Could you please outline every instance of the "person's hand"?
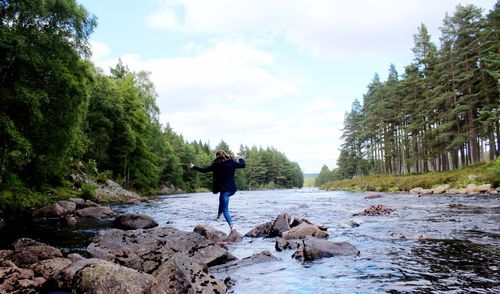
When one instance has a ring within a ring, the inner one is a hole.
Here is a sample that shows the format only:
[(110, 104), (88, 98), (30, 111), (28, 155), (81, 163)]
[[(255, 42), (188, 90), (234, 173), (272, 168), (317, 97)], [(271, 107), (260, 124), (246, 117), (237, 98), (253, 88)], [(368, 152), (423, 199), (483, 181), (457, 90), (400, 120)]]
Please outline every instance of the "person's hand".
[(245, 159), (244, 154), (240, 153), (237, 154), (238, 159), (240, 159), (240, 158), (244, 160)]
[(190, 169), (193, 169), (194, 165), (193, 163), (189, 163), (188, 165), (187, 163), (187, 167)]

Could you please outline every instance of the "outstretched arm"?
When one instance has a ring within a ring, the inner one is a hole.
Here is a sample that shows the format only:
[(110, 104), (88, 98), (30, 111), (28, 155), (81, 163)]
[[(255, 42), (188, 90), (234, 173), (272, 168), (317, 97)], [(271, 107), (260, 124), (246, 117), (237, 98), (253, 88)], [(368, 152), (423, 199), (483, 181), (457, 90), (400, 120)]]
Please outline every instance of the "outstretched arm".
[(207, 167), (203, 168), (196, 166), (192, 163), (190, 163), (186, 166), (190, 169), (196, 170), (196, 171), (200, 172), (205, 173), (213, 171), (213, 165), (211, 165)]

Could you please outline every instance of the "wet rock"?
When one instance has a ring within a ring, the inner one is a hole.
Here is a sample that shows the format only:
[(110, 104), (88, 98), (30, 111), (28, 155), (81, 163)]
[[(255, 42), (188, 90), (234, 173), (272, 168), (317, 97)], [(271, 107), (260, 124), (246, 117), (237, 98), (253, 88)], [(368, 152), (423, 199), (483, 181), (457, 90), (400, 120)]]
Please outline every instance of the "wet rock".
[(272, 225), (269, 233), (269, 237), (281, 236), (282, 233), (286, 231), (290, 230), (291, 217), (288, 213), (284, 213), (279, 215), (278, 216)]
[(20, 268), (11, 262), (7, 261), (2, 261), (0, 264), (0, 293), (40, 293), (42, 279), (35, 280), (34, 274), (32, 270), (23, 268)]
[(231, 262), (221, 265), (214, 266), (209, 268), (209, 271), (213, 273), (227, 272), (231, 272), (238, 268), (252, 265), (261, 263), (270, 262), (278, 260), (278, 258), (271, 254), (269, 251), (265, 250), (265, 251), (260, 252), (244, 258), (240, 260), (231, 261)]
[(15, 251), (17, 251), (30, 246), (41, 246), (46, 244), (34, 240), (29, 238), (19, 238), (12, 244), (12, 248), (13, 247)]
[(304, 223), (307, 224), (316, 226), (319, 229), (323, 231), (327, 231), (328, 228), (326, 226), (322, 225), (316, 225), (312, 223), (312, 222), (305, 218), (294, 218), (290, 226), (292, 228), (296, 227)]
[(269, 221), (271, 222), (267, 222), (256, 227), (250, 231), (245, 234), (246, 237), (251, 237), (255, 238), (260, 237), (268, 237), (270, 233), (271, 228), (273, 224), (273, 221)]
[(132, 200), (142, 200), (143, 198), (136, 193), (129, 191), (125, 189), (117, 183), (113, 181), (108, 179), (103, 186), (100, 187), (95, 190), (95, 197), (98, 202), (106, 202), (104, 203), (113, 202), (124, 202)]
[(193, 231), (209, 239), (214, 243), (222, 246), (225, 247), (224, 242), (225, 239), (227, 239), (227, 234), (223, 232), (209, 226), (200, 224), (195, 227)]
[(477, 184), (468, 184), (466, 188), (465, 189), (465, 193), (468, 194), (476, 194), (485, 193), (491, 190), (492, 190), (491, 185), (492, 184), (475, 185)]
[(76, 205), (78, 209), (83, 208), (85, 208), (84, 203), (85, 205), (85, 200), (81, 198), (69, 198), (68, 200), (76, 204)]
[(113, 227), (125, 230), (143, 229), (147, 229), (157, 227), (158, 223), (151, 217), (147, 215), (132, 213), (124, 213), (116, 218), (113, 223)]
[(369, 192), (365, 198), (366, 199), (373, 199), (382, 198), (383, 196), (381, 194), (373, 192), (370, 192), (370, 194)]
[(410, 190), (410, 194), (417, 195), (423, 195), (432, 194), (433, 192), (433, 190), (431, 189), (426, 189), (419, 187), (415, 188)]
[(56, 280), (59, 276), (61, 271), (72, 263), (69, 259), (63, 258), (55, 258), (51, 259), (43, 260), (33, 266), (32, 268), (35, 274), (35, 275), (43, 277), (46, 281)]
[(347, 242), (334, 242), (326, 240), (314, 238), (315, 237), (308, 237), (303, 240), (303, 244), (298, 248), (292, 256), (293, 257), (303, 262), (313, 261), (318, 259), (331, 257), (338, 256), (355, 256), (359, 254), (359, 250), (354, 246)]
[(70, 254), (69, 254), (65, 257), (68, 259), (73, 263), (77, 261), (85, 259), (85, 258), (80, 255), (81, 254), (76, 253), (72, 253)]
[(53, 203), (53, 204), (48, 205), (41, 208), (37, 210), (33, 213), (33, 217), (34, 219), (45, 218), (59, 218), (63, 217), (66, 213), (66, 211), (62, 206), (57, 203)]
[(102, 263), (89, 265), (78, 271), (74, 277), (73, 286), (73, 293), (165, 293), (160, 290), (157, 280), (152, 276), (133, 269), (110, 263)]
[(390, 214), (395, 210), (383, 205), (380, 204), (376, 205), (372, 205), (363, 211), (359, 213), (356, 213), (352, 216), (377, 216)]
[(76, 203), (71, 201), (62, 200), (57, 202), (64, 210), (66, 215), (67, 214), (71, 214), (75, 212), (76, 208)]
[(449, 194), (458, 194), (460, 193), (458, 189), (454, 188), (451, 188), (447, 189), (446, 193)]
[(320, 229), (318, 226), (310, 224), (304, 222), (304, 223), (292, 228), (289, 230), (282, 233), (282, 237), (285, 239), (303, 239), (307, 236), (312, 236), (318, 238), (326, 238), (328, 237), (328, 233)]
[(353, 220), (348, 220), (350, 221), (346, 222), (346, 226), (352, 228), (358, 227), (362, 224), (361, 223)]
[(153, 229), (126, 231), (114, 229), (99, 232), (93, 239), (92, 243), (87, 247), (87, 251), (94, 257), (115, 262), (131, 268), (150, 273), (160, 266), (163, 262), (169, 259), (177, 252), (183, 252), (188, 256), (196, 259), (210, 266), (227, 262), (237, 258), (228, 252), (226, 248), (195, 232), (186, 232), (168, 227), (158, 227)]
[(101, 206), (97, 207), (89, 207), (77, 210), (76, 213), (77, 216), (81, 217), (102, 218), (114, 216), (116, 214), (109, 208), (111, 207), (104, 206)]
[(60, 270), (59, 275), (55, 278), (55, 282), (58, 288), (63, 289), (71, 289), (73, 284), (73, 280), (76, 273), (85, 267), (91, 265), (96, 264), (111, 263), (100, 259), (93, 258), (87, 259), (80, 256), (77, 254), (68, 259), (73, 262), (64, 268)]
[(235, 229), (232, 229), (230, 233), (226, 240), (227, 243), (231, 244), (238, 243), (242, 241), (243, 236), (240, 232)]
[(59, 257), (63, 257), (61, 251), (54, 247), (26, 238), (22, 238), (13, 243), (14, 251), (9, 257), (17, 266), (22, 267), (28, 267), (33, 264), (45, 260)]
[(441, 185), (432, 189), (432, 194), (441, 194), (448, 190), (450, 187), (450, 185), (448, 184), (443, 184), (445, 185)]
[(177, 253), (174, 257), (161, 265), (153, 274), (156, 279), (161, 282), (162, 290), (168, 293), (226, 293), (227, 289), (226, 285), (222, 282), (216, 279), (213, 275), (209, 274), (206, 265), (181, 253)]
[(75, 217), (74, 217), (70, 215), (66, 215), (65, 219), (66, 223), (68, 226), (72, 226), (76, 225), (77, 222)]
[(275, 243), (275, 247), (276, 251), (280, 252), (286, 250), (295, 250), (299, 248), (303, 243), (302, 240), (296, 239), (292, 239), (288, 240), (283, 238), (278, 238)]
[(417, 188), (414, 188), (410, 190), (410, 194), (416, 195), (420, 195), (422, 190), (424, 189), (420, 187), (415, 187)]
[(11, 250), (0, 250), (0, 261), (5, 260), (3, 259), (8, 259), (10, 255), (15, 251)]
[(79, 209), (91, 207), (96, 207), (100, 206), (96, 203), (90, 200), (85, 200), (81, 198), (70, 198), (69, 201), (74, 202), (76, 205), (76, 209)]

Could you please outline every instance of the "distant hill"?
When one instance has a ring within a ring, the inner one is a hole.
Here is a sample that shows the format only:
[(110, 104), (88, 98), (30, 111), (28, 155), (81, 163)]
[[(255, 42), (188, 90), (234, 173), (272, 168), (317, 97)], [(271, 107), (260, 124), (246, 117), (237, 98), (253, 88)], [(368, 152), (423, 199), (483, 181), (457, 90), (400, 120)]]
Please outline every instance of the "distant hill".
[(304, 173), (303, 176), (304, 174), (304, 178), (311, 178), (316, 177), (320, 174), (318, 173)]

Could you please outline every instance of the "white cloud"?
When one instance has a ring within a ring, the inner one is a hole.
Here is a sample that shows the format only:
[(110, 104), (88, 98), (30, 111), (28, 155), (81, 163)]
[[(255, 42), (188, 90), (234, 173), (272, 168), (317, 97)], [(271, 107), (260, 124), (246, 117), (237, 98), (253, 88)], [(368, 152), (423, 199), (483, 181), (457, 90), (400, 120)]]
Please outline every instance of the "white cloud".
[(334, 100), (330, 97), (322, 97), (315, 100), (308, 105), (304, 108), (304, 111), (309, 112), (320, 112), (331, 111), (335, 108), (335, 104)]
[(89, 41), (92, 54), (92, 60), (95, 61), (99, 60), (104, 57), (108, 55), (111, 51), (110, 47), (106, 44), (101, 42), (93, 41)]
[[(187, 111), (193, 108), (202, 109), (211, 105), (223, 105), (230, 103), (244, 106), (298, 94), (298, 88), (295, 83), (272, 73), (267, 67), (276, 66), (273, 55), (261, 50), (250, 47), (243, 44), (227, 42), (221, 42), (196, 55), (189, 57), (176, 57), (145, 60), (134, 54), (130, 54), (121, 56), (122, 61), (135, 71), (144, 70), (152, 72), (151, 77), (159, 94), (158, 103), (163, 112), (171, 113), (181, 111)], [(117, 58), (109, 60), (98, 60), (97, 64), (105, 69), (117, 64)]]
[[(195, 33), (214, 35), (233, 35), (249, 33), (258, 35), (281, 36), (314, 56), (343, 57), (368, 57), (379, 56), (388, 52), (395, 53), (408, 51), (412, 44), (412, 36), (422, 22), (436, 29), (440, 24), (436, 20), (441, 21), (447, 11), (452, 13), (458, 2), (454, 0), (431, 1), (427, 0), (385, 0), (381, 1), (365, 0), (350, 1), (338, 0), (318, 0), (312, 1), (290, 0), (276, 0), (272, 1), (258, 0), (215, 0), (209, 1), (187, 0), (165, 0), (160, 8), (149, 16), (148, 23), (151, 27), (188, 34)], [(494, 1), (488, 0), (474, 0), (469, 2), (491, 9)]]

